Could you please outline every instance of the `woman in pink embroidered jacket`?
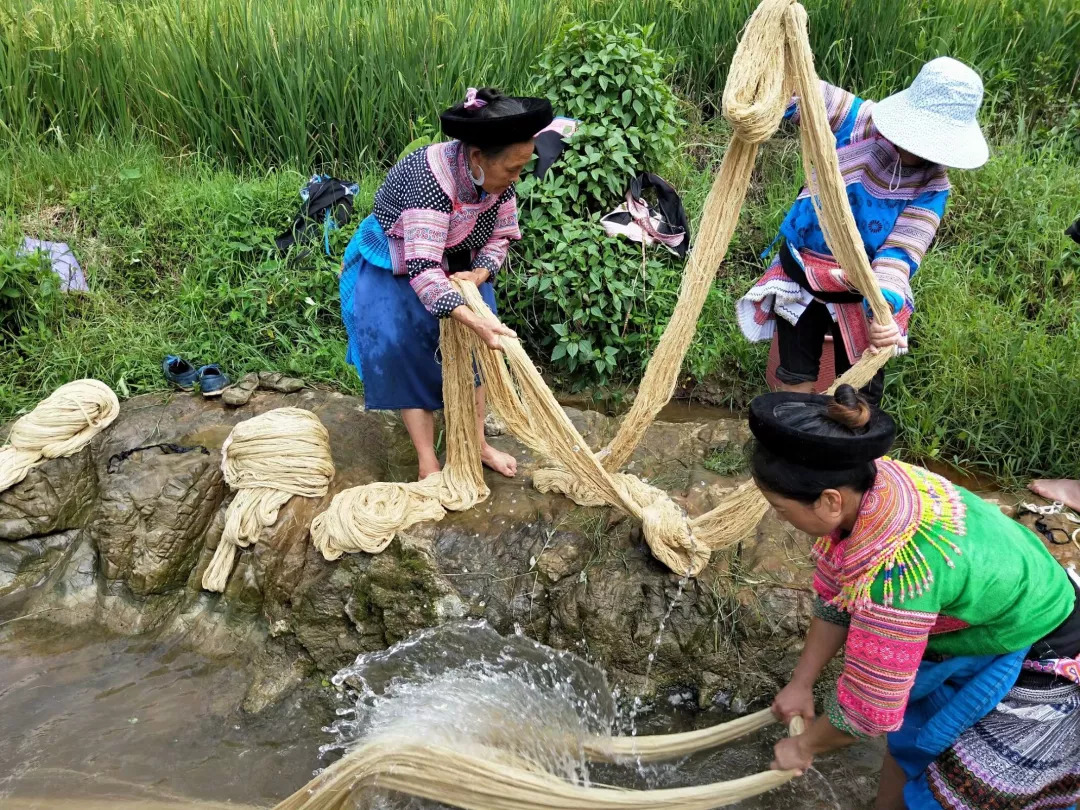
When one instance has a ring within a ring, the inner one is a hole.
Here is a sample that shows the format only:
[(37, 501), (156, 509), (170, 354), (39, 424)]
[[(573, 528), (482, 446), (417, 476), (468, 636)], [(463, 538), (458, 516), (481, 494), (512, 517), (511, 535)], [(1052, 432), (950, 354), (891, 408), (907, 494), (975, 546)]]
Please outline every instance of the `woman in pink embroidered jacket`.
[[(520, 239), (514, 185), (533, 154), (533, 137), (552, 122), (551, 105), (544, 99), (507, 97), (490, 88), (469, 90), (466, 100), (441, 114), (442, 131), (456, 140), (425, 147), (403, 158), (390, 172), (375, 196), (373, 213), (364, 220), (347, 247), (339, 286), (343, 318), (349, 337), (347, 358), (363, 378), (366, 409), (399, 410), (418, 455), (419, 478), (423, 479), (441, 469), (435, 450), (434, 411), (442, 408), (442, 373), (439, 352), (439, 319), (451, 317), (475, 330), (487, 345), (498, 350), (500, 338), (516, 336), (508, 327), (479, 318), (470, 310), (450, 280), (450, 275), (475, 283), (491, 311), (497, 311), (492, 283), (506, 258), (511, 241)], [(482, 461), (507, 477), (516, 474), (516, 459), (488, 445), (484, 433), (484, 388), (477, 385), (477, 409)]]
[[(990, 503), (928, 471), (886, 458), (896, 430), (889, 416), (869, 406), (850, 386), (840, 386), (834, 398), (788, 391), (758, 397), (751, 405), (750, 424), (756, 440), (752, 463), (755, 482), (783, 520), (820, 539), (815, 546), (817, 603), (805, 646), (790, 682), (776, 697), (772, 709), (780, 720), (799, 715), (809, 722), (806, 734), (777, 743), (774, 768), (808, 769), (814, 756), (868, 737), (889, 735), (875, 810), (1026, 810), (1073, 807), (1080, 798), (1080, 582), (1055, 560), (1038, 537)], [(845, 652), (843, 670), (816, 720), (813, 687), (824, 667), (842, 647)]]

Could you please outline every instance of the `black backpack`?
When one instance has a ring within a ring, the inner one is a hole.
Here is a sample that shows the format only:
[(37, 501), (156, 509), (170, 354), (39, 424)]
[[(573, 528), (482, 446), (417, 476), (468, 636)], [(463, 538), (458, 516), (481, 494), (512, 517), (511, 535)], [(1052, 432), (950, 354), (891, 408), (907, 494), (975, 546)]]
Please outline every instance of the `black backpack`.
[[(289, 228), (276, 238), (275, 242), (279, 251), (286, 253), (294, 244), (309, 245), (315, 242), (321, 233), (325, 253), (330, 256), (329, 243), (329, 232), (346, 224), (351, 220), (353, 209), (353, 200), (358, 190), (358, 184), (325, 175), (314, 175), (300, 192), (303, 203), (299, 214)], [(301, 259), (309, 255), (311, 251), (306, 249), (297, 253), (294, 258)]]

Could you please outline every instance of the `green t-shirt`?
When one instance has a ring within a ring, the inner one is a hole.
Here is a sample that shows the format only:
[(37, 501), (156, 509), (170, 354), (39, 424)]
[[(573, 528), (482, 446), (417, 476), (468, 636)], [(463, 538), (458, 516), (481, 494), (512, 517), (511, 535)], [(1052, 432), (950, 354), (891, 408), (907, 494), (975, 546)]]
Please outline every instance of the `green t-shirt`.
[[(938, 540), (937, 545), (946, 548), (954, 568), (921, 531), (914, 538), (934, 575), (933, 585), (921, 594), (894, 601), (894, 608), (940, 614), (937, 627), (930, 637), (927, 650), (949, 656), (1003, 654), (1026, 648), (1059, 627), (1071, 613), (1077, 594), (1064, 568), (1056, 561), (1037, 536), (1023, 525), (1003, 514), (999, 508), (961, 487), (956, 487), (966, 507), (966, 533), (960, 537), (936, 525), (932, 537), (940, 536), (962, 549), (958, 555)], [(885, 572), (881, 572), (871, 587), (871, 600), (884, 605)]]

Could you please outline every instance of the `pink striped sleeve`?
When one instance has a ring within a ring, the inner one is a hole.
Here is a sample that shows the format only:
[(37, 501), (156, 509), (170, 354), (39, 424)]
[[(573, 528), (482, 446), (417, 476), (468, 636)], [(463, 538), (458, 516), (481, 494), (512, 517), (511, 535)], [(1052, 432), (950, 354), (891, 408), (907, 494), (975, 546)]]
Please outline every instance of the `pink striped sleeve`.
[(430, 208), (411, 208), (402, 211), (398, 225), (400, 229), (404, 247), (404, 254), (406, 261), (429, 261), (441, 264), (447, 240), (450, 218), (448, 214)]
[[(854, 94), (821, 80), (820, 85), (824, 100), (830, 128), (834, 133), (838, 131), (851, 111), (857, 98)], [(796, 124), (800, 124), (801, 118), (797, 97), (792, 97), (784, 117)]]
[(902, 610), (871, 603), (856, 610), (852, 616), (845, 648), (844, 669), (838, 682), (835, 698), (829, 702), (828, 711), (831, 722), (841, 730), (858, 737), (875, 736), (900, 729), (911, 690), (928, 641), (929, 632), (937, 620), (937, 613)]
[(445, 317), (455, 308), (464, 302), (449, 280), (443, 268), (443, 256), (447, 239), (450, 218), (448, 214), (428, 208), (411, 208), (403, 211), (399, 220), (405, 262), (410, 284), (425, 308), (438, 317)]

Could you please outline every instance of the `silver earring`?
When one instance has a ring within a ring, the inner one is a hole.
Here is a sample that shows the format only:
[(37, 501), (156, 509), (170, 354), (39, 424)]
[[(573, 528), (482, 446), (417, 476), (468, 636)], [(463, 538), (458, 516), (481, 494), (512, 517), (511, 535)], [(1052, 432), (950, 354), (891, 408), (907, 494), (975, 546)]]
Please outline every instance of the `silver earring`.
[(479, 166), (479, 177), (476, 177), (473, 173), (471, 165), (469, 173), (471, 181), (477, 186), (483, 186), (486, 178), (483, 168)]

